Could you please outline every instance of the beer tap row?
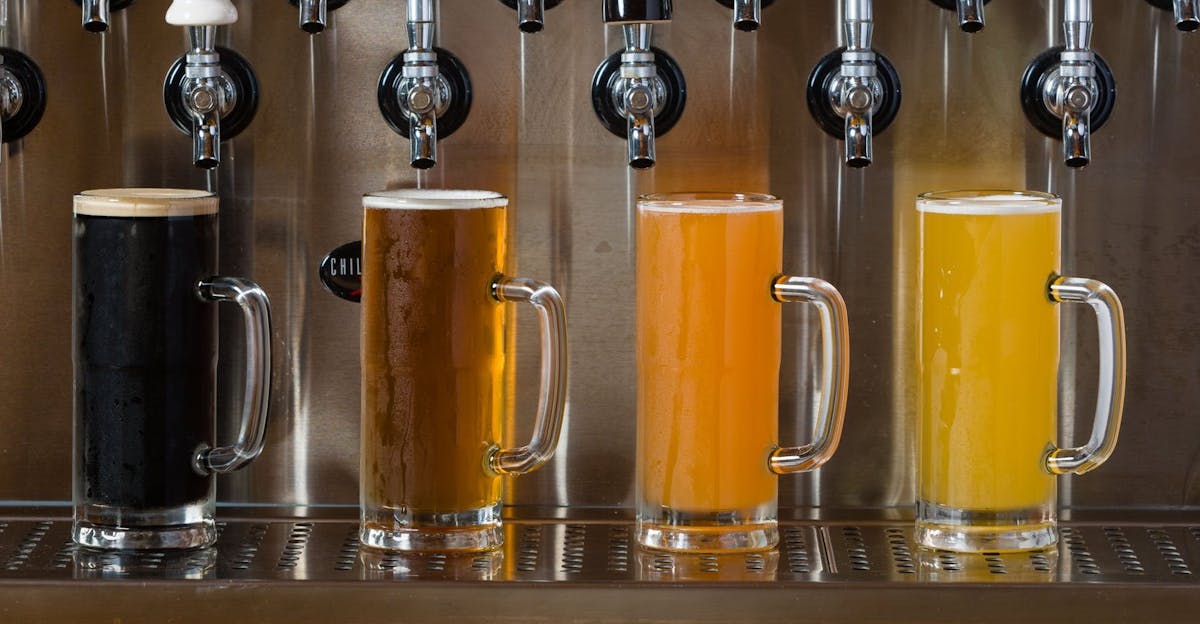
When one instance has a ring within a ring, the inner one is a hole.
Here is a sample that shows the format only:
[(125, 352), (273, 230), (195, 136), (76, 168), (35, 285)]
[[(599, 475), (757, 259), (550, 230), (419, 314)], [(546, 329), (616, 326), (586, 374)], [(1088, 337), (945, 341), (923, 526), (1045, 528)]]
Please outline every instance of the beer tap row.
[[(655, 166), (657, 158), (656, 142), (683, 117), (688, 94), (684, 72), (668, 52), (653, 45), (655, 28), (673, 20), (672, 0), (601, 0), (604, 24), (621, 27), (624, 47), (599, 63), (591, 83), (591, 103), (602, 126), (627, 142), (627, 164), (637, 170)], [(258, 107), (259, 85), (250, 63), (236, 52), (216, 45), (217, 28), (235, 23), (239, 13), (231, 0), (173, 0), (165, 21), (186, 30), (189, 48), (166, 73), (163, 95), (165, 108), (176, 127), (193, 138), (193, 164), (211, 170), (220, 164), (220, 144), (247, 129)], [(901, 106), (901, 76), (891, 61), (874, 47), (873, 0), (836, 0), (844, 44), (818, 61), (807, 81), (807, 107), (820, 129), (843, 143), (844, 165), (858, 169), (872, 164), (874, 138), (893, 122)], [(410, 165), (419, 170), (436, 166), (439, 140), (451, 136), (469, 117), (473, 87), (465, 64), (451, 52), (438, 46), (438, 0), (406, 1), (407, 48), (383, 69), (377, 87), (378, 106), (387, 126), (410, 141)], [(1018, 88), (1023, 110), (1032, 127), (1061, 142), (1066, 167), (1085, 167), (1091, 160), (1091, 137), (1108, 119), (1115, 105), (1116, 83), (1107, 62), (1092, 49), (1092, 0), (1061, 0), (1063, 44), (1046, 50), (1029, 64)], [(0, 136), (5, 143), (20, 139), (35, 128), (46, 106), (46, 81), (34, 61), (18, 50), (0, 46)], [(298, 7), (300, 28), (313, 35), (325, 30), (329, 12), (345, 6), (350, 0), (289, 0)], [(546, 11), (557, 7), (562, 0), (500, 0), (516, 11), (519, 30), (532, 34), (544, 29)], [(110, 13), (127, 9), (133, 0), (73, 0), (82, 7), (83, 29), (100, 33), (108, 30)], [(717, 0), (732, 10), (732, 27), (743, 32), (757, 31), (772, 0)], [(961, 29), (972, 34), (984, 28), (984, 8), (991, 0), (930, 0), (945, 9), (956, 11)], [(1188, 32), (1200, 28), (1200, 0), (1146, 0), (1158, 8), (1173, 11), (1178, 29)]]

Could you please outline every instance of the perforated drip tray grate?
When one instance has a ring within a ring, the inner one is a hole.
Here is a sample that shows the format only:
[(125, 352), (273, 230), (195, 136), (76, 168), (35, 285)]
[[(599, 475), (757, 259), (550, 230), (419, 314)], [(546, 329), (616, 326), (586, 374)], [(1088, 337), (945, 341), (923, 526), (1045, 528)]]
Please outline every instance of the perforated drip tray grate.
[(181, 553), (99, 553), (80, 549), (70, 542), (68, 519), (24, 518), (0, 519), (0, 584), (8, 580), (135, 579), (204, 579), (228, 581), (353, 581), (398, 580), (608, 583), (715, 582), (775, 584), (882, 582), (888, 583), (1157, 584), (1200, 584), (1200, 527), (1177, 523), (1065, 524), (1058, 549), (1018, 554), (983, 553), (969, 555), (926, 551), (914, 545), (909, 522), (877, 520), (849, 523), (830, 521), (783, 522), (779, 549), (764, 553), (717, 555), (679, 555), (643, 551), (633, 541), (632, 523), (623, 519), (545, 520), (517, 517), (505, 523), (506, 545), (497, 552), (464, 555), (380, 553), (359, 547), (356, 522), (344, 518), (280, 519), (232, 519), (219, 523), (219, 542), (214, 549)]

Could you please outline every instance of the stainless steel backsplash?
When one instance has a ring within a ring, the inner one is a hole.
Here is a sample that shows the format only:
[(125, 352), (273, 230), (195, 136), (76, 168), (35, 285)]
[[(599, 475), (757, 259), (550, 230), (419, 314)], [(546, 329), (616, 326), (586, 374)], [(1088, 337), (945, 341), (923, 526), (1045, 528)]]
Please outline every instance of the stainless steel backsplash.
[[(552, 281), (567, 298), (571, 342), (569, 408), (559, 456), (539, 472), (510, 483), (507, 500), (517, 505), (631, 506), (635, 441), (633, 199), (642, 192), (681, 190), (769, 191), (786, 200), (785, 270), (827, 278), (842, 289), (851, 313), (851, 390), (845, 437), (836, 457), (815, 475), (780, 479), (783, 506), (904, 507), (914, 500), (912, 400), (913, 195), (952, 186), (1017, 186), (1064, 195), (1065, 271), (1103, 279), (1121, 293), (1128, 318), (1129, 382), (1125, 423), (1115, 456), (1099, 471), (1064, 482), (1063, 502), (1078, 507), (1200, 505), (1200, 288), (1200, 198), (1194, 169), (1200, 158), (1200, 36), (1175, 32), (1168, 14), (1138, 0), (1096, 0), (1096, 46), (1118, 77), (1119, 98), (1112, 120), (1095, 136), (1093, 165), (1080, 172), (1062, 167), (1059, 146), (1030, 128), (1020, 111), (1017, 90), (1022, 71), (1033, 56), (1060, 38), (1058, 7), (1044, 0), (1000, 0), (988, 5), (988, 28), (975, 36), (959, 32), (951, 14), (924, 0), (876, 2), (876, 47), (894, 62), (904, 83), (904, 104), (895, 122), (877, 141), (875, 164), (865, 170), (846, 170), (837, 143), (817, 129), (804, 104), (807, 72), (840, 38), (834, 0), (782, 0), (764, 11), (764, 27), (755, 35), (732, 31), (729, 11), (715, 0), (677, 0), (675, 21), (656, 30), (655, 43), (679, 60), (688, 81), (688, 103), (682, 121), (659, 142), (659, 166), (644, 173), (625, 168), (623, 143), (603, 129), (592, 111), (589, 92), (593, 70), (620, 45), (620, 32), (602, 25), (598, 1), (567, 0), (547, 13), (544, 33), (520, 35), (514, 13), (497, 0), (442, 0), (440, 44), (464, 60), (474, 84), (474, 104), (465, 126), (441, 144), (441, 161), (429, 174), (409, 169), (407, 142), (388, 128), (376, 108), (375, 84), (384, 65), (405, 47), (403, 1), (354, 0), (331, 14), (331, 28), (315, 38), (301, 32), (288, 0), (241, 0), (241, 20), (220, 37), (251, 62), (261, 83), (261, 107), (249, 130), (227, 144), (217, 184), (222, 197), (222, 271), (256, 278), (271, 294), (275, 315), (275, 373), (267, 451), (253, 466), (218, 483), (221, 500), (278, 505), (356, 504), (358, 445), (358, 307), (326, 293), (316, 274), (325, 253), (358, 236), (363, 192), (414, 185), (494, 189), (511, 196), (512, 272)], [(32, 55), (47, 76), (50, 104), (39, 128), (4, 153), (0, 193), (0, 500), (68, 500), (71, 494), (71, 193), (88, 188), (127, 186), (205, 186), (206, 178), (190, 164), (190, 141), (170, 123), (162, 107), (162, 77), (185, 46), (182, 31), (163, 23), (167, 0), (143, 0), (115, 14), (109, 35), (83, 33), (77, 6), (68, 0), (10, 0), (5, 42)], [(807, 312), (789, 309), (785, 316), (781, 438), (798, 441), (812, 425), (816, 328)], [(1085, 310), (1065, 313), (1061, 435), (1079, 441), (1090, 429), (1096, 372), (1095, 330)], [(521, 310), (512, 362), (516, 373), (512, 436), (527, 436), (536, 399), (537, 351), (534, 318)], [(240, 363), (235, 312), (222, 310), (222, 440), (234, 433)]]

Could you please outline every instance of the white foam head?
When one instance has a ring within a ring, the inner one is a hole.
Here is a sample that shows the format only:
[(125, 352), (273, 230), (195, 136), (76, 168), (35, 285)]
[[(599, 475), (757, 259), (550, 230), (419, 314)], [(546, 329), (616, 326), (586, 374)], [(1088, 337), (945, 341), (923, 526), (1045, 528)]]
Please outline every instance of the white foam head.
[(672, 193), (643, 195), (638, 199), (638, 210), (649, 212), (715, 214), (762, 212), (782, 211), (782, 201), (772, 195), (755, 193), (734, 193), (700, 192), (698, 193)]
[(115, 217), (153, 218), (215, 214), (219, 211), (219, 200), (217, 196), (206, 191), (181, 189), (135, 188), (87, 190), (74, 196), (73, 208), (76, 215)]
[(363, 208), (384, 209), (430, 210), (454, 210), (492, 208), (505, 208), (509, 200), (503, 195), (492, 191), (476, 190), (418, 189), (400, 189), (369, 193), (363, 196)]
[(917, 196), (916, 209), (921, 212), (945, 214), (972, 215), (1042, 214), (1061, 211), (1061, 199), (1055, 195), (1031, 191), (983, 190), (985, 191), (956, 191), (928, 193)]

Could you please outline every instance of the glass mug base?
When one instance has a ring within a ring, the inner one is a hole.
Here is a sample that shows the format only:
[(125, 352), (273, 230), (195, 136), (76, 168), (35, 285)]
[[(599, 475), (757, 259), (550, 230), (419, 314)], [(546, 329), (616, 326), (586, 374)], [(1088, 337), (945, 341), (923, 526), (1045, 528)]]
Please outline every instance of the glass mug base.
[(918, 501), (915, 539), (919, 545), (926, 548), (959, 552), (1013, 552), (1043, 549), (1055, 545), (1058, 539), (1054, 509), (1049, 505), (1013, 510), (979, 510), (951, 508), (922, 500)]
[(360, 541), (367, 547), (389, 551), (428, 552), (443, 552), (447, 551), (474, 552), (493, 550), (503, 545), (503, 532), (500, 515), (502, 506), (498, 502), (494, 505), (461, 512), (439, 513), (413, 513), (403, 509), (381, 508), (374, 511), (364, 511), (359, 532)]
[(778, 529), (776, 520), (755, 519), (751, 520), (745, 515), (725, 512), (715, 513), (703, 513), (685, 512), (663, 508), (657, 516), (651, 519), (639, 515), (636, 530), (636, 540), (642, 546), (650, 549), (675, 552), (706, 553), (752, 552), (769, 550), (778, 543)]
[(217, 532), (210, 504), (197, 503), (173, 508), (135, 511), (106, 505), (87, 504), (78, 506), (72, 528), (72, 538), (77, 544), (89, 548), (109, 550), (176, 550), (202, 548), (213, 545), (217, 539)]

